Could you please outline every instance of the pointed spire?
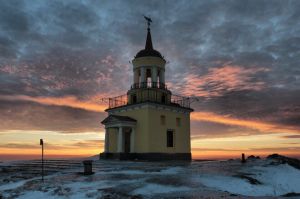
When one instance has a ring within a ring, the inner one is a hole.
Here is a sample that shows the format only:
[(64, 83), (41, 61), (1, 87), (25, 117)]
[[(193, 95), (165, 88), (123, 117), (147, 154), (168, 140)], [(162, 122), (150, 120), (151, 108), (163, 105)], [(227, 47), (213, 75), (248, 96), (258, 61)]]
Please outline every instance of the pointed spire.
[(150, 29), (149, 27), (148, 27), (147, 31), (148, 29), (147, 35), (145, 47), (146, 50), (153, 50), (152, 38), (151, 37)]
[(152, 21), (151, 18), (144, 16), (144, 17), (147, 22), (148, 27), (147, 30), (147, 36), (146, 40), (145, 49), (144, 49), (140, 51), (136, 54), (135, 58), (151, 56), (154, 57), (158, 57), (163, 59), (164, 60), (163, 56), (156, 50), (153, 47), (151, 35), (150, 26)]

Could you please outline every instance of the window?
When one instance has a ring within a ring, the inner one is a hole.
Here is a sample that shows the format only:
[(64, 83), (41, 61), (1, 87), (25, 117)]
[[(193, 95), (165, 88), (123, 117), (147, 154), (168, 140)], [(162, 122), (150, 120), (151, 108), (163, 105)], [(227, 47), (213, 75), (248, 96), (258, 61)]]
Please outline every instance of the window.
[(166, 121), (165, 122), (166, 118), (164, 115), (161, 115), (160, 118), (161, 125), (165, 125)]
[(167, 147), (174, 147), (174, 135), (173, 130), (167, 130)]
[(181, 126), (181, 119), (180, 118), (176, 118), (176, 126), (179, 127)]

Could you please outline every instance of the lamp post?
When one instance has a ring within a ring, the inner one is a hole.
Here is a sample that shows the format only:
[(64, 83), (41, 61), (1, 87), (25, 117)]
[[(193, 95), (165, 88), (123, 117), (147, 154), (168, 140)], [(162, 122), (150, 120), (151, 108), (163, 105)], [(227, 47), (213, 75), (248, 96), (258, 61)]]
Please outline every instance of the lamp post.
[(40, 139), (40, 144), (42, 147), (42, 180), (44, 183), (44, 144), (43, 139)]

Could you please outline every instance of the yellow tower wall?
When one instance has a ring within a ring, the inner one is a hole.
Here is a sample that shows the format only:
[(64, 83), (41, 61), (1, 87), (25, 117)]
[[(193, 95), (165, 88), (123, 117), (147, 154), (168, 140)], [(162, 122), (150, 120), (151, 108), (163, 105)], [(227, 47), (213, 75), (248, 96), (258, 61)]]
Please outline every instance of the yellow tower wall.
[[(169, 110), (163, 109), (158, 107), (144, 106), (140, 105), (141, 107), (133, 109), (133, 108), (120, 111), (116, 111), (110, 112), (115, 115), (128, 116), (138, 121), (135, 130), (135, 135), (134, 152), (137, 153), (191, 153), (190, 140), (190, 115), (188, 111), (184, 113), (180, 112), (175, 112), (175, 109), (172, 107), (168, 108)], [(174, 131), (174, 147), (167, 147), (167, 130), (170, 129)], [(109, 140), (110, 145), (112, 145), (110, 152), (116, 152), (117, 135), (116, 133), (114, 138)], [(165, 115), (165, 125), (161, 124), (160, 116)], [(176, 126), (176, 118), (180, 118), (181, 122), (180, 126)]]
[[(149, 112), (150, 122), (149, 120), (150, 125), (149, 132), (150, 137), (149, 142), (149, 151), (152, 152), (175, 153), (191, 153), (190, 142), (190, 120), (189, 113), (187, 114), (175, 112), (168, 110), (150, 109)], [(174, 134), (174, 147), (167, 147), (167, 130), (173, 130)], [(161, 124), (161, 120), (160, 117), (161, 115), (165, 116), (165, 124)], [(176, 122), (176, 118), (180, 118), (181, 122), (180, 126), (177, 126)]]

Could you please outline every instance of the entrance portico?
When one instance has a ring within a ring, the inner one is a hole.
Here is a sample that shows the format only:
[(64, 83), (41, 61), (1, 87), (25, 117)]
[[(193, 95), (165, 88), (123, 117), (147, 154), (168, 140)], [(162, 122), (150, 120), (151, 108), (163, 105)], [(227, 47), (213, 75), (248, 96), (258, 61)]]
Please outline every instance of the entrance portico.
[[(103, 156), (108, 157), (106, 156), (111, 156), (112, 154), (116, 155), (117, 152), (118, 154), (125, 153), (134, 153), (135, 151), (135, 132), (136, 120), (126, 116), (110, 115), (105, 119), (101, 122), (101, 123), (105, 125), (105, 144)], [(116, 140), (117, 145), (115, 150), (112, 150), (113, 146), (109, 146), (113, 143), (110, 139), (112, 132), (117, 132)]]

